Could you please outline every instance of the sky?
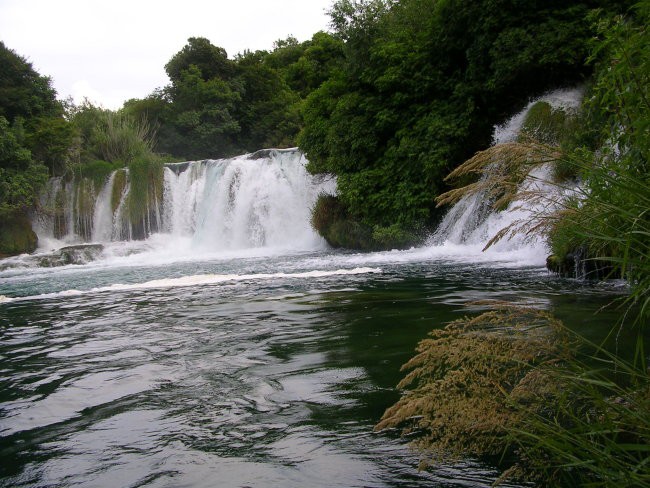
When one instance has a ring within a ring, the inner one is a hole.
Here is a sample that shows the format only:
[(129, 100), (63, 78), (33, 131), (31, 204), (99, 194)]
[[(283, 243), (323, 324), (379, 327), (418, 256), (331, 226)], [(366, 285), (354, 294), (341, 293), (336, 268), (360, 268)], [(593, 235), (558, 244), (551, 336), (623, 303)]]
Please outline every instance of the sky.
[(119, 108), (126, 99), (144, 97), (169, 82), (163, 66), (185, 45), (189, 37), (206, 37), (216, 46), (224, 47), (231, 58), (245, 50), (272, 49), (273, 42), (291, 35), (302, 41), (309, 39), (316, 31), (328, 29), (329, 18), (326, 13), (334, 0), (44, 0), (0, 0), (0, 38), (6, 46), (27, 59), (40, 74), (50, 77), (60, 99), (70, 96), (78, 103), (86, 97), (95, 103), (111, 109)]

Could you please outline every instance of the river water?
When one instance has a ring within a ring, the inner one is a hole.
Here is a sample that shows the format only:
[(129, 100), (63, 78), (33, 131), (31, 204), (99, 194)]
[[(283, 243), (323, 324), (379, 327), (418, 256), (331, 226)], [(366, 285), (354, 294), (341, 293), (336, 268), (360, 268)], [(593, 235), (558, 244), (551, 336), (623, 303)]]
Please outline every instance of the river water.
[(477, 312), (472, 300), (495, 299), (522, 302), (553, 311), (575, 329), (593, 332), (612, 323), (610, 313), (593, 313), (619, 293), (615, 288), (598, 289), (576, 281), (555, 278), (534, 260), (510, 253), (483, 258), (449, 246), (366, 254), (337, 252), (323, 248), (302, 253), (261, 249), (231, 254), (188, 256), (176, 260), (152, 251), (102, 259), (85, 265), (54, 268), (13, 268), (0, 272), (0, 368), (0, 486), (113, 487), (117, 486), (188, 487), (319, 487), (488, 486), (498, 476), (495, 468), (481, 461), (465, 460), (418, 472), (418, 457), (395, 432), (372, 432), (383, 411), (400, 396), (395, 387), (401, 376), (400, 368), (427, 332), (465, 314)]

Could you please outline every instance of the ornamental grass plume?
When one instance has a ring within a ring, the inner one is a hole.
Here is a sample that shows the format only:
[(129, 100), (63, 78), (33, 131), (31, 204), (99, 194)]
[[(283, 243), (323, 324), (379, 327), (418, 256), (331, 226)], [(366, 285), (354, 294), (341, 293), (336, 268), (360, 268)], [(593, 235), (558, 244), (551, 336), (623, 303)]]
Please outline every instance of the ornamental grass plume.
[[(450, 323), (444, 329), (432, 331), (417, 347), (417, 355), (403, 366), (401, 370), (410, 371), (397, 387), (409, 389), (395, 405), (386, 410), (376, 429), (398, 428), (406, 435), (420, 433), (411, 444), (423, 453), (422, 467), (432, 460), (437, 461), (465, 456), (502, 455), (512, 456), (515, 446), (509, 436), (509, 431), (515, 426), (521, 426), (526, 414), (546, 409), (559, 394), (560, 386), (535, 368), (544, 363), (553, 368), (570, 356), (569, 343), (560, 322), (545, 311), (498, 302), (494, 309), (472, 318), (467, 317)], [(519, 408), (519, 404), (526, 405), (526, 409)]]
[(411, 439), (411, 446), (421, 454), (420, 467), (465, 457), (491, 457), (503, 471), (499, 481), (514, 480), (537, 483), (541, 487), (591, 486), (616, 487), (647, 486), (650, 481), (650, 387), (647, 372), (574, 334), (548, 312), (529, 307), (503, 303), (492, 303), (493, 309), (472, 318), (467, 317), (450, 323), (443, 329), (434, 331), (418, 345), (416, 355), (402, 367), (407, 374), (397, 387), (406, 389), (398, 402), (386, 410), (375, 430), (396, 429)]

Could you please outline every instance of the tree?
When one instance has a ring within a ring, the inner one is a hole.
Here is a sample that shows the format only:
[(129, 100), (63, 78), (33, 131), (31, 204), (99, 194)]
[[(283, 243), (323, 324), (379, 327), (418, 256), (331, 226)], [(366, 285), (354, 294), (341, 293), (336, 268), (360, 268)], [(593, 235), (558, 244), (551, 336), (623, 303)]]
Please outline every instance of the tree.
[(50, 79), (37, 73), (29, 62), (14, 51), (6, 47), (4, 43), (0, 40), (0, 115), (6, 118), (10, 123), (18, 117), (29, 118), (29, 117), (56, 116), (61, 115), (62, 111), (60, 104), (56, 100), (56, 92), (51, 86)]
[(16, 214), (28, 211), (36, 201), (38, 193), (47, 180), (48, 172), (46, 167), (33, 161), (31, 152), (21, 144), (15, 130), (11, 128), (6, 118), (0, 116), (0, 219), (12, 219)]
[(206, 81), (216, 77), (226, 80), (231, 78), (235, 71), (234, 64), (227, 56), (225, 49), (212, 45), (208, 39), (200, 37), (190, 37), (186, 45), (177, 53), (172, 58), (165, 66), (165, 70), (173, 84), (182, 81), (183, 72), (189, 70), (192, 65), (197, 68), (203, 80)]

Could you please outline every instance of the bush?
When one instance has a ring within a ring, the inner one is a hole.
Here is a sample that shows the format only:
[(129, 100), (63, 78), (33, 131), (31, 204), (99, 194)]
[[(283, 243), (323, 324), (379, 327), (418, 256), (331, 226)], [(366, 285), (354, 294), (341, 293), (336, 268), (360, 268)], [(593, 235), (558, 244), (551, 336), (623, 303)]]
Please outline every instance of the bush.
[(101, 160), (94, 160), (78, 166), (78, 174), (80, 177), (90, 179), (94, 184), (96, 189), (99, 191), (106, 181), (112, 172), (123, 166), (120, 162), (115, 163), (111, 163)]
[(388, 227), (374, 226), (372, 234), (372, 238), (376, 246), (382, 249), (390, 250), (391, 249), (406, 249), (416, 244), (419, 240), (414, 233), (406, 230), (398, 224), (394, 224)]

